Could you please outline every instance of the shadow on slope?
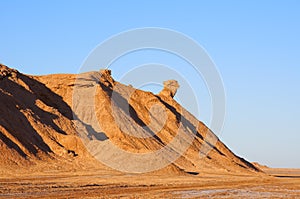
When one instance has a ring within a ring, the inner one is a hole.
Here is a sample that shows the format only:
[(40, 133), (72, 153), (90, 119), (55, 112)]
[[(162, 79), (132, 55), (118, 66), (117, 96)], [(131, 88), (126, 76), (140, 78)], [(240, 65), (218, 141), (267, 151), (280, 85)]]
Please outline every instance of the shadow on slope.
[[(39, 152), (43, 152), (45, 154), (54, 153), (51, 149), (51, 144), (44, 141), (42, 136), (46, 136), (55, 142), (59, 146), (63, 147), (61, 143), (52, 135), (54, 131), (62, 135), (76, 134), (75, 130), (69, 130), (73, 128), (72, 126), (68, 126), (68, 130), (63, 130), (62, 126), (54, 120), (65, 118), (61, 121), (69, 120), (73, 120), (73, 112), (68, 104), (64, 101), (62, 97), (53, 92), (42, 83), (32, 78), (17, 72), (16, 78), (3, 78), (0, 82), (0, 100), (2, 104), (0, 107), (0, 127), (4, 128), (5, 132), (0, 132), (0, 139), (10, 148), (18, 152), (22, 157), (31, 156), (31, 155), (36, 156)], [(108, 139), (103, 132), (99, 138), (99, 132), (96, 132), (90, 125), (85, 125), (89, 132), (100, 140)]]

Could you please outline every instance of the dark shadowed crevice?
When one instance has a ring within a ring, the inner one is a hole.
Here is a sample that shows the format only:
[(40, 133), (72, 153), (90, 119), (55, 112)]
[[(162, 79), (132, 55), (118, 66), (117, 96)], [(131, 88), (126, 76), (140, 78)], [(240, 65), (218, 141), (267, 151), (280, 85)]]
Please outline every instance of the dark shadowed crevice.
[(23, 152), (19, 146), (8, 138), (1, 132), (0, 133), (0, 140), (2, 140), (9, 148), (13, 149), (23, 157), (24, 157), (24, 158), (28, 156)]

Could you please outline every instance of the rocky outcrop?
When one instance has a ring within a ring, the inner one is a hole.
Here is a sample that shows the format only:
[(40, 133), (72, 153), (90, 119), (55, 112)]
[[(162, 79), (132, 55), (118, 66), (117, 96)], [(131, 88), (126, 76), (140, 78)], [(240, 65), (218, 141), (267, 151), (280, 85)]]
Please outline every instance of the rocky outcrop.
[(0, 80), (1, 80), (8, 77), (15, 77), (17, 75), (18, 71), (14, 69), (8, 68), (7, 66), (0, 64)]
[(162, 91), (158, 94), (160, 95), (169, 96), (173, 98), (174, 97), (176, 93), (178, 88), (180, 87), (178, 82), (175, 80), (168, 80), (163, 82), (164, 87)]
[(101, 82), (107, 87), (111, 87), (113, 86), (115, 82), (111, 75), (111, 70), (106, 69), (102, 69), (101, 71), (100, 69), (100, 76), (101, 74), (100, 81)]

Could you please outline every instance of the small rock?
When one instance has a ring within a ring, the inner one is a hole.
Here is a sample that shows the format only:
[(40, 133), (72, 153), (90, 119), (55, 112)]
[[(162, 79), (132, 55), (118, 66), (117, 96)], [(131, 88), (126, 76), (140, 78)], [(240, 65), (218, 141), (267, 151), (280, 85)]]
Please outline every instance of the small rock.
[(163, 90), (159, 93), (162, 95), (169, 96), (173, 98), (174, 97), (176, 93), (178, 88), (180, 87), (179, 83), (175, 80), (168, 80), (163, 82), (164, 86)]
[(0, 80), (1, 80), (7, 77), (16, 77), (18, 72), (17, 70), (13, 69), (10, 68), (4, 65), (0, 64)]
[(100, 72), (101, 75), (100, 80), (106, 87), (110, 87), (114, 85), (115, 82), (111, 75), (111, 70), (105, 69), (101, 69)]

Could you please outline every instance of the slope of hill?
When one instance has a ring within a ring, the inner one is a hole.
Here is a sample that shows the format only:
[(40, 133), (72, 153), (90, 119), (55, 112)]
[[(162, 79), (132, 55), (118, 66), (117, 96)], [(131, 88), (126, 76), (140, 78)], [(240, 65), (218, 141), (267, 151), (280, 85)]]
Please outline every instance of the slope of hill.
[[(179, 85), (176, 81), (165, 81), (165, 88), (157, 95), (127, 86), (115, 81), (112, 77), (109, 70), (104, 70), (97, 72), (91, 72), (77, 75), (63, 74), (40, 76), (25, 75), (0, 64), (0, 149), (1, 153), (0, 160), (0, 166), (2, 170), (23, 169), (54, 164), (54, 169), (79, 169), (93, 167), (109, 170), (109, 167), (126, 172), (136, 170), (137, 172), (152, 171), (167, 173), (231, 172), (256, 172), (260, 171), (257, 167), (232, 153), (207, 127), (177, 103), (173, 98)], [(139, 155), (159, 151), (165, 155), (156, 156), (160, 158), (146, 163), (144, 158), (134, 164), (128, 164), (128, 159), (121, 154), (125, 151)], [(90, 102), (94, 103), (94, 113), (89, 112), (88, 107)], [(111, 144), (121, 150), (112, 152), (109, 147)], [(99, 158), (105, 160), (104, 164), (100, 163)], [(198, 151), (202, 151), (205, 155), (200, 156)], [(95, 150), (90, 149), (94, 147), (99, 147)], [(163, 163), (165, 167), (159, 168)], [(210, 140), (216, 140), (215, 144)], [(166, 146), (175, 146), (169, 147), (166, 151)], [(158, 161), (162, 164), (157, 165)], [(146, 169), (150, 167), (155, 169)]]

